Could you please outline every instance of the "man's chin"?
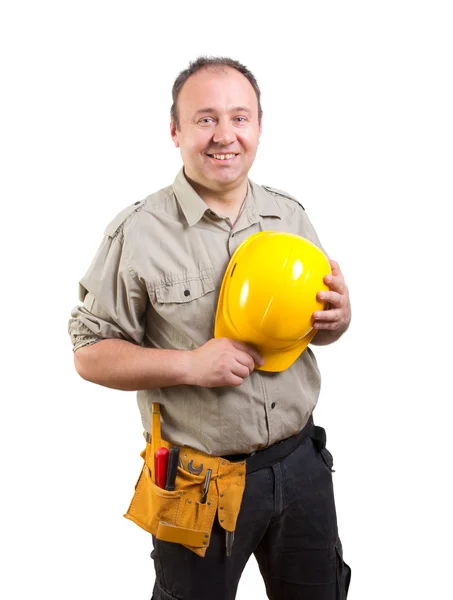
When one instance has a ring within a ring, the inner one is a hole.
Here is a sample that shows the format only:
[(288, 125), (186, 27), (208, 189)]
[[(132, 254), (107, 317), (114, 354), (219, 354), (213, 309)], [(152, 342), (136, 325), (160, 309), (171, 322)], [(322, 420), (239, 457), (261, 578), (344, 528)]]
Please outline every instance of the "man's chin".
[(246, 176), (243, 172), (236, 170), (230, 170), (225, 169), (223, 172), (210, 173), (208, 179), (213, 183), (211, 184), (216, 184), (221, 187), (229, 186), (233, 186), (237, 183), (238, 184), (243, 181)]
[(186, 177), (195, 184), (204, 188), (214, 191), (225, 191), (223, 190), (234, 188), (242, 183), (247, 178), (247, 174), (239, 170), (225, 169), (220, 171), (204, 170), (193, 175), (192, 177), (191, 174), (186, 172)]

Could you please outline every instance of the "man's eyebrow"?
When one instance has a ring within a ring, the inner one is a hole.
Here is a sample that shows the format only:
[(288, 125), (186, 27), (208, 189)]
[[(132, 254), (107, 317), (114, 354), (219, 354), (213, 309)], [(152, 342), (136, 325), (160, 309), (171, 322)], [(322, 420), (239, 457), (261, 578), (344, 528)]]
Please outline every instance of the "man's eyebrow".
[(230, 112), (245, 112), (251, 114), (252, 111), (246, 107), (244, 106), (238, 106), (231, 109)]
[[(246, 107), (242, 106), (236, 106), (228, 110), (228, 112), (244, 112), (250, 114), (251, 114), (251, 110)], [(217, 112), (215, 108), (210, 107), (206, 107), (200, 109), (196, 111), (195, 115), (211, 113), (215, 113)]]

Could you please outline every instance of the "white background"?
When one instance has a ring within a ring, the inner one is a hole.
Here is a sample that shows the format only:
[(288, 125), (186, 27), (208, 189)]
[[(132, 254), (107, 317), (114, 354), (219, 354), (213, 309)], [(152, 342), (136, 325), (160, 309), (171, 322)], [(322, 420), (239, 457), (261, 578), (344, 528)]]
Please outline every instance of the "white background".
[[(452, 21), (449, 2), (355, 1), (210, 3), (131, 1), (15, 1), (0, 12), (1, 112), (2, 375), (0, 432), (1, 456), (1, 599), (35, 598), (49, 600), (150, 599), (153, 579), (150, 537), (124, 517), (141, 464), (142, 430), (134, 394), (108, 390), (82, 381), (74, 370), (67, 326), (70, 310), (77, 302), (77, 282), (89, 265), (107, 223), (125, 206), (172, 182), (181, 163), (168, 131), (171, 86), (179, 71), (200, 54), (227, 55), (244, 62), (255, 74), (261, 87), (264, 112), (262, 143), (251, 176), (254, 181), (286, 190), (301, 200), (331, 256), (339, 261), (351, 290), (354, 323), (339, 344), (315, 350), (325, 378), (315, 420), (325, 426), (336, 464), (335, 485), (340, 529), (346, 560), (353, 568), (350, 600), (451, 599), (452, 517), (450, 430), (451, 376), (451, 222), (453, 138)], [(243, 573), (237, 599), (259, 600), (266, 596), (254, 558)]]

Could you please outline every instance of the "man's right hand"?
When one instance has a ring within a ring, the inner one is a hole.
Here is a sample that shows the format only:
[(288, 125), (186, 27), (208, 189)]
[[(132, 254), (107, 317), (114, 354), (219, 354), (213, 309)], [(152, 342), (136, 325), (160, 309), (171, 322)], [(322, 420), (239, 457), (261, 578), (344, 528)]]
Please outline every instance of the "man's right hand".
[(238, 341), (225, 338), (219, 338), (210, 340), (195, 350), (189, 352), (190, 357), (188, 379), (189, 384), (208, 388), (224, 386), (239, 386), (253, 371), (256, 365), (262, 366), (264, 361), (258, 352), (252, 347)]

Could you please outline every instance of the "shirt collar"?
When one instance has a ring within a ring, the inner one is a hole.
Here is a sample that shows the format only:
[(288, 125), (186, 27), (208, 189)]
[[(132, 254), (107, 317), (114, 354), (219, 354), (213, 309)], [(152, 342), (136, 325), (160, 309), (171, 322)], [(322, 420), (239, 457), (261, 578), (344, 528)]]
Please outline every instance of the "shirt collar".
[(207, 204), (203, 201), (186, 179), (183, 168), (182, 167), (177, 175), (173, 184), (173, 190), (177, 200), (189, 225), (192, 226), (198, 222), (209, 208)]
[[(181, 168), (174, 181), (173, 188), (176, 198), (187, 221), (189, 226), (195, 225), (203, 216), (209, 207), (196, 192), (186, 179), (183, 168)], [(252, 220), (258, 220), (256, 216), (271, 216), (282, 219), (281, 211), (276, 198), (267, 192), (260, 186), (249, 180), (248, 181), (248, 190), (246, 200), (246, 206)]]

